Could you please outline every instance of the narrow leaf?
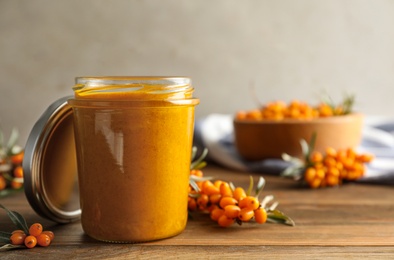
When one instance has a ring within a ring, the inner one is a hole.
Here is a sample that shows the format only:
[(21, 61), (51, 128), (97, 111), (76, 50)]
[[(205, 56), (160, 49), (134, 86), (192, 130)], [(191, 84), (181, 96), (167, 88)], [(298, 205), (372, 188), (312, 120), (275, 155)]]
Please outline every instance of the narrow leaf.
[(25, 220), (22, 215), (17, 212), (13, 211), (11, 211), (2, 205), (0, 203), (0, 208), (3, 208), (7, 213), (11, 220), (17, 227), (17, 228), (22, 230), (27, 234), (29, 233), (29, 229)]
[(264, 188), (266, 183), (265, 179), (261, 176), (259, 179), (258, 184), (257, 182), (255, 193), (257, 198), (258, 197), (259, 197), (260, 194)]
[(1, 247), (0, 248), (0, 252), (11, 250), (15, 249), (24, 248), (26, 247), (22, 245), (17, 245), (7, 244)]
[(206, 148), (205, 147), (202, 153), (198, 159), (192, 162), (190, 167), (191, 169), (195, 169), (195, 166), (202, 162), (204, 160), (208, 153), (208, 149)]
[(0, 231), (0, 243), (5, 243), (3, 244), (10, 243), (10, 238), (12, 234), (8, 232), (6, 232)]
[(12, 149), (16, 144), (18, 140), (19, 136), (19, 133), (17, 129), (15, 128), (13, 128), (8, 142), (7, 145), (7, 155), (12, 155)]
[(254, 184), (253, 177), (251, 176), (249, 176), (250, 178), (249, 186), (246, 192), (246, 195), (249, 196), (250, 196), (253, 189)]
[(295, 226), (295, 222), (289, 217), (280, 211), (275, 209), (275, 210), (267, 212), (267, 221), (275, 223), (283, 224), (293, 226)]

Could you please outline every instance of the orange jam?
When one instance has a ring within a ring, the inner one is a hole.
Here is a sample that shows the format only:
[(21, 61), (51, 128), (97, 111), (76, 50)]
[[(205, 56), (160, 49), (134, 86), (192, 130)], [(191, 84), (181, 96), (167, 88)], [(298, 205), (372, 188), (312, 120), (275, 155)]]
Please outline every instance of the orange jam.
[(81, 220), (84, 231), (90, 236), (99, 240), (111, 242), (141, 242), (167, 238), (178, 234), (185, 229), (187, 218), (187, 203), (194, 121), (194, 108), (200, 101), (192, 97), (193, 89), (188, 78), (136, 77), (100, 77), (96, 78), (78, 78), (74, 89), (75, 97), (67, 102), (73, 107), (81, 209), (82, 213)]

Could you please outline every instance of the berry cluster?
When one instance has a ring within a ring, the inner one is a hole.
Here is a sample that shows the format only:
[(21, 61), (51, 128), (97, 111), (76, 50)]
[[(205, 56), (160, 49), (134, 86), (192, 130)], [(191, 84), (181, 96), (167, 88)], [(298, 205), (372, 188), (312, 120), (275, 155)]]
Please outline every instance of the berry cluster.
[(49, 246), (53, 240), (54, 238), (54, 233), (50, 231), (43, 231), (43, 226), (39, 223), (35, 223), (30, 226), (29, 230), (29, 234), (27, 234), (22, 230), (17, 230), (13, 231), (11, 236), (10, 239), (10, 243), (13, 245), (24, 245), (28, 248), (33, 248), (37, 245), (44, 247)]
[(316, 188), (320, 187), (341, 185), (343, 181), (353, 181), (358, 179), (364, 175), (365, 171), (365, 164), (371, 162), (373, 158), (373, 155), (365, 153), (358, 153), (353, 149), (350, 148), (346, 149), (336, 150), (332, 148), (327, 148), (324, 154), (316, 151), (312, 152), (308, 159), (303, 178), (311, 188)]
[(24, 154), (23, 151), (22, 151), (5, 158), (0, 158), (0, 191), (6, 189), (6, 188), (17, 189), (21, 189), (23, 185), (23, 172), (22, 163)]
[(262, 106), (258, 109), (254, 109), (246, 111), (238, 111), (234, 117), (238, 120), (275, 120), (279, 121), (287, 118), (296, 119), (310, 119), (322, 117), (328, 117), (332, 116), (350, 114), (353, 101), (353, 97), (349, 97), (343, 101), (343, 103), (336, 105), (332, 104), (332, 102), (322, 102), (316, 106), (312, 106), (307, 103), (298, 100), (294, 100), (288, 103), (288, 104), (283, 101), (276, 101), (270, 102)]
[(191, 170), (191, 175), (196, 177), (198, 181), (194, 182), (197, 186), (196, 190), (190, 185), (188, 201), (188, 207), (189, 211), (193, 211), (198, 210), (208, 212), (212, 220), (216, 221), (221, 227), (227, 227), (235, 223), (241, 224), (243, 222), (247, 222), (253, 219), (258, 223), (262, 224), (267, 221), (267, 212), (263, 205), (258, 201), (258, 195), (262, 189), (262, 186), (257, 188), (256, 196), (247, 195), (247, 192), (241, 187), (234, 188), (232, 184), (221, 180), (217, 180), (213, 182), (210, 180), (204, 179), (202, 171), (194, 169), (195, 170)]

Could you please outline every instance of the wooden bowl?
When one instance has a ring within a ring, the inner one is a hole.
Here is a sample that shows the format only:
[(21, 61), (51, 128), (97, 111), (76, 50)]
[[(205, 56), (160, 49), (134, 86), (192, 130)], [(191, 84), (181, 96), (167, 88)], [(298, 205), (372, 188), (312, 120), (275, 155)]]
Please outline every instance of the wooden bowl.
[(268, 120), (259, 121), (251, 120), (234, 120), (234, 125), (235, 145), (240, 155), (247, 160), (259, 160), (269, 158), (280, 158), (284, 152), (296, 157), (302, 158), (302, 152), (300, 140), (303, 139), (309, 143), (313, 134), (316, 133), (315, 151), (324, 152), (327, 147), (331, 147), (335, 149), (339, 149), (354, 148), (360, 144), (361, 138), (363, 119), (362, 114), (354, 113), (352, 114), (312, 119), (311, 120), (285, 119), (280, 121)]

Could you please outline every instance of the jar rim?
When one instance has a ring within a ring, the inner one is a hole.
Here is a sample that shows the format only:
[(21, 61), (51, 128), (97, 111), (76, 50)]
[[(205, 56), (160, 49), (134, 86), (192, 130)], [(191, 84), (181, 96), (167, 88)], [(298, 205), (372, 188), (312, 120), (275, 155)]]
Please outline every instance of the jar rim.
[(83, 76), (81, 77), (76, 77), (74, 82), (78, 85), (92, 86), (109, 85), (120, 85), (137, 84), (141, 83), (151, 85), (191, 85), (191, 78), (182, 76)]

